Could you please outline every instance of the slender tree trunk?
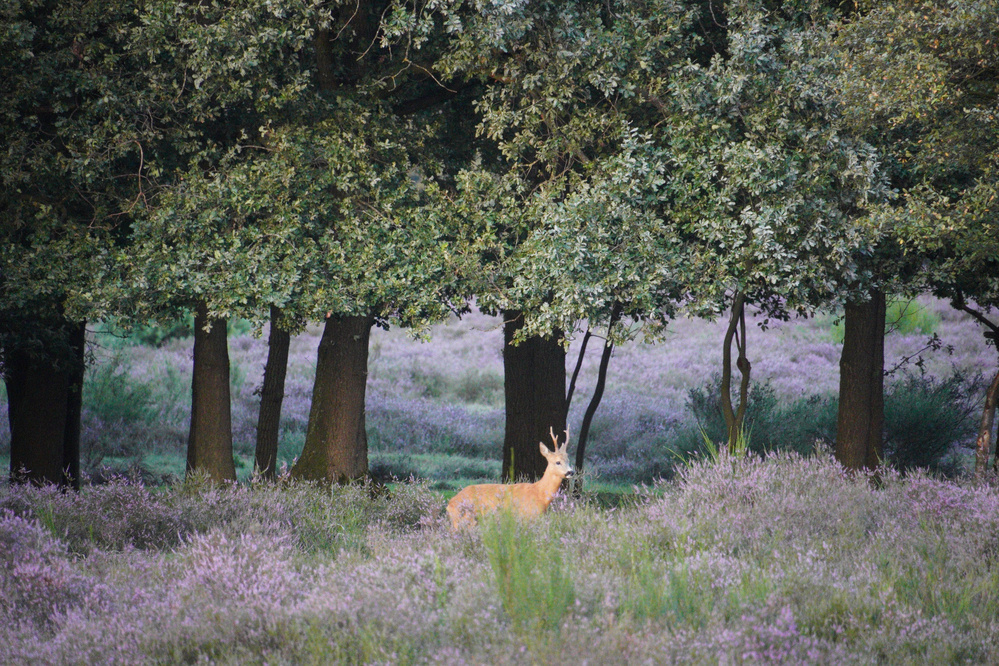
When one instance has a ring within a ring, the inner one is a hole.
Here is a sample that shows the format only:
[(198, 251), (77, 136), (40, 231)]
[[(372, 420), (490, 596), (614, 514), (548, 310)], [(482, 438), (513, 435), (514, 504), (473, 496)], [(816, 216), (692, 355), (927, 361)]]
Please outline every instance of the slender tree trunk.
[[(988, 462), (992, 447), (992, 433), (999, 396), (999, 372), (993, 379), (987, 391), (978, 437), (976, 439), (976, 455), (975, 474), (977, 478), (982, 478), (987, 470)], [(999, 325), (988, 319), (981, 311), (967, 305), (963, 294), (958, 293), (952, 301), (952, 306), (970, 315), (978, 322), (989, 329), (983, 333), (985, 339), (999, 349)], [(999, 473), (999, 452), (997, 452), (994, 464), (993, 470)]]
[[(593, 418), (601, 401), (605, 389), (607, 370), (614, 346), (611, 340), (611, 334), (615, 325), (620, 318), (622, 311), (621, 303), (615, 302), (613, 306), (608, 326), (607, 335), (599, 364), (597, 381), (593, 393), (585, 411), (579, 434), (577, 438), (575, 467), (578, 474), (583, 473), (585, 451), (589, 433)], [(582, 478), (578, 477), (573, 488), (576, 493), (582, 493)]]
[[(997, 372), (987, 391), (979, 432), (976, 442), (976, 454), (975, 475), (979, 478), (984, 478), (992, 448), (992, 435), (997, 407), (999, 403), (999, 372)], [(997, 454), (994, 464), (994, 471), (999, 472), (999, 454)]]
[(327, 319), (318, 352), (317, 366), (305, 446), (299, 459), (292, 471), (293, 477), (337, 483), (341, 483), (366, 476), (368, 472), (367, 442), (365, 427), (365, 398), (367, 374), (368, 344), (374, 317), (370, 316), (332, 316)]
[(36, 484), (49, 483), (79, 488), (79, 444), (85, 333), (84, 323), (68, 325), (65, 342), (68, 353), (60, 353), (58, 358), (48, 358), (17, 349), (8, 351), (5, 358), (11, 444), (10, 475), (13, 481), (29, 481)]
[(884, 393), (884, 331), (886, 308), (885, 293), (876, 290), (872, 292), (870, 300), (864, 303), (847, 303), (845, 309), (845, 333), (840, 365), (841, 370), (835, 454), (837, 459), (847, 470), (874, 469), (879, 465), (883, 455)]
[(222, 319), (209, 319), (206, 302), (198, 303), (195, 313), (191, 418), (187, 454), (187, 475), (197, 471), (206, 472), (211, 480), (218, 482), (236, 481), (236, 475), (233, 456), (230, 391), (230, 369), (227, 342), (226, 320)]
[(274, 479), (276, 474), (276, 462), (278, 450), (280, 420), (285, 384), (290, 344), (290, 333), (280, 327), (281, 310), (272, 304), (270, 311), (270, 328), (268, 342), (268, 357), (265, 367), (258, 420), (255, 455), (255, 466), (259, 474), (266, 479)]
[(70, 340), (71, 363), (68, 372), (69, 378), (63, 446), (63, 473), (62, 484), (80, 490), (80, 451), (83, 383), (85, 372), (85, 357), (86, 331), (85, 322), (81, 322), (70, 328)]
[(518, 311), (505, 311), (504, 316), (504, 383), (506, 407), (505, 435), (503, 449), (503, 481), (509, 481), (524, 478), (535, 480), (543, 475), (548, 462), (540, 455), (539, 442), (552, 446), (550, 429), (561, 438), (565, 430), (566, 373), (565, 368), (565, 351), (557, 337), (548, 338), (530, 337), (514, 347), (512, 342), (517, 331), (523, 324), (523, 315)]
[[(735, 293), (729, 324), (724, 338), (723, 349), (723, 371), (720, 390), (721, 396), (721, 407), (726, 425), (728, 451), (734, 451), (743, 427), (748, 401), (748, 393), (751, 371), (751, 365), (746, 354), (745, 295), (739, 291)], [(731, 363), (733, 341), (738, 351), (736, 366), (741, 373), (739, 402), (737, 407), (733, 409), (731, 397), (732, 362)]]
[(584, 335), (574, 368), (566, 395), (565, 406), (565, 420), (568, 424), (568, 415), (574, 394), (577, 381), (584, 359), (588, 343), (592, 336), (589, 328)]

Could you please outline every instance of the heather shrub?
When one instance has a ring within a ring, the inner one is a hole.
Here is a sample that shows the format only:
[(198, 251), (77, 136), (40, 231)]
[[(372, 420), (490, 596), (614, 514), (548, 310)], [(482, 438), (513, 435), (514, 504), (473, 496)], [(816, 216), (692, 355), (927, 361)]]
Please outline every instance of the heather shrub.
[(75, 570), (67, 556), (66, 547), (36, 520), (28, 520), (7, 509), (0, 509), (0, 622), (6, 625), (24, 622), (30, 625), (48, 625), (53, 617), (82, 603), (88, 594), (98, 592), (89, 588), (89, 582)]
[(373, 451), (404, 451), (410, 453), (432, 453), (491, 458), (502, 450), (503, 412), (499, 409), (439, 403), (431, 400), (404, 400), (373, 393), (369, 398), (366, 410), (368, 420), (369, 446)]
[(587, 446), (587, 471), (595, 473), (601, 480), (622, 483), (651, 483), (660, 478), (670, 478), (677, 463), (686, 458), (685, 442), (678, 440), (677, 432), (684, 420), (683, 415), (673, 411), (668, 403), (662, 400), (632, 398), (625, 400), (609, 400), (602, 403), (593, 420)]
[(453, 402), (491, 406), (502, 406), (504, 395), (503, 375), (493, 368), (473, 365), (436, 365), (421, 361), (410, 364), (406, 378), (412, 389), (419, 397), (433, 399), (444, 403)]
[(0, 496), (0, 506), (27, 518), (37, 520), (62, 541), (72, 553), (86, 554), (98, 549), (120, 551), (132, 548), (146, 548), (161, 549), (176, 545), (192, 528), (181, 511), (170, 501), (170, 493), (153, 494), (138, 481), (117, 477), (106, 484), (86, 486), (78, 493), (66, 493), (54, 486), (36, 488), (26, 485), (9, 486)]
[(440, 499), (423, 483), (404, 484), (390, 495), (376, 492), (370, 483), (330, 488), (316, 484), (296, 482), (260, 483), (251, 487), (235, 485), (220, 487), (196, 476), (184, 483), (154, 493), (139, 481), (118, 477), (103, 485), (86, 486), (78, 493), (65, 493), (54, 486), (36, 487), (15, 484), (0, 491), (0, 509), (37, 522), (62, 541), (71, 553), (88, 554), (98, 551), (163, 550), (173, 548), (195, 534), (219, 531), (233, 538), (248, 532), (293, 538), (303, 552), (332, 554), (364, 548), (364, 529), (377, 520), (396, 530), (418, 529), (434, 523), (441, 512)]
[[(500, 514), (470, 532), (453, 533), (440, 518), (443, 501), (423, 484), (399, 484), (388, 495), (363, 485), (335, 489), (286, 481), (220, 488), (187, 484), (155, 493), (193, 528), (166, 548), (91, 549), (74, 559), (43, 521), (0, 512), (0, 621), (0, 662), (13, 664), (162, 663), (475, 663), (508, 664), (557, 662), (702, 664), (707, 663), (995, 663), (999, 658), (999, 575), (990, 564), (999, 550), (999, 493), (994, 485), (962, 483), (884, 468), (877, 478), (846, 474), (830, 455), (777, 454), (690, 462), (674, 480), (661, 482), (633, 503), (610, 510), (561, 495), (543, 517), (527, 524)], [(20, 582), (53, 596), (12, 606), (10, 564), (25, 560), (41, 563)], [(28, 486), (15, 493), (24, 506), (44, 506), (52, 499), (48, 490)], [(71, 511), (88, 501), (68, 492), (52, 512)]]

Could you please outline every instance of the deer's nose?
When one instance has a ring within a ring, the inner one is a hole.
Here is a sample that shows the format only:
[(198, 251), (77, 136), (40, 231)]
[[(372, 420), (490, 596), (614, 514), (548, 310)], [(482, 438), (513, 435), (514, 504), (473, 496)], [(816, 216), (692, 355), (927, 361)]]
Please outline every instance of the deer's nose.
[(574, 470), (570, 468), (566, 471), (565, 478), (571, 478), (575, 474)]

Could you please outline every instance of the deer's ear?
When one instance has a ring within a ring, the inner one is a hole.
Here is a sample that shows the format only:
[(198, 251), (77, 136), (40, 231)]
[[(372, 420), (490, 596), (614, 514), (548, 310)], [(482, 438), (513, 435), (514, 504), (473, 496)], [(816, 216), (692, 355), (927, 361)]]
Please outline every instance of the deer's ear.
[(539, 442), (539, 449), (542, 455), (547, 459), (552, 455), (552, 453), (543, 442)]

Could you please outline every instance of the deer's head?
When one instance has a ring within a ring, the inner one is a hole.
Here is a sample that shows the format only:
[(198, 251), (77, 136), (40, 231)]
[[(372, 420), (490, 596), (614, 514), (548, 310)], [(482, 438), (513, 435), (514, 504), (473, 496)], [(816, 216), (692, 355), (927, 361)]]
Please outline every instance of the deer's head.
[(566, 438), (560, 447), (557, 438), (552, 429), (550, 427), (550, 432), (555, 449), (552, 451), (542, 442), (539, 443), (540, 452), (548, 462), (548, 468), (546, 472), (550, 471), (560, 478), (571, 478), (574, 474), (574, 470), (570, 464), (567, 451), (568, 439), (568, 430), (566, 430)]

